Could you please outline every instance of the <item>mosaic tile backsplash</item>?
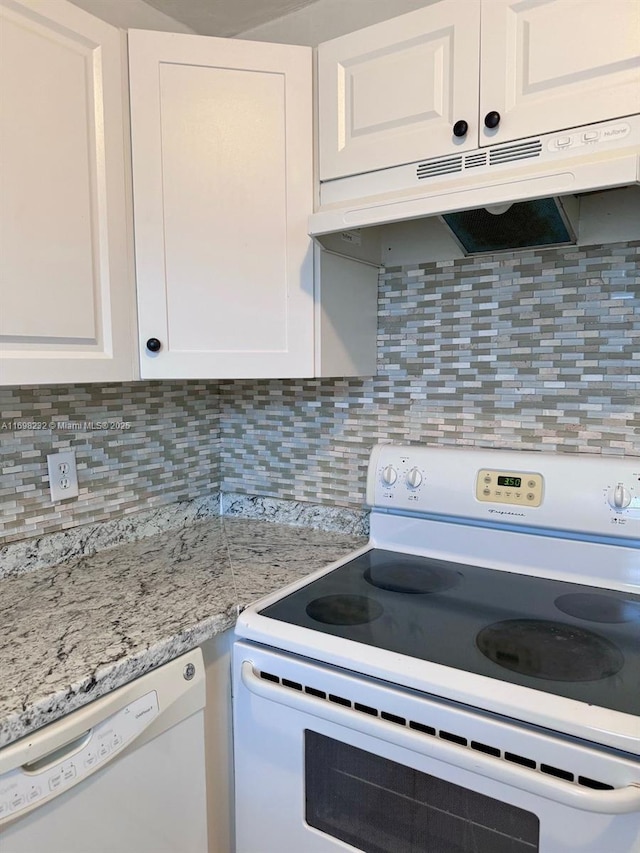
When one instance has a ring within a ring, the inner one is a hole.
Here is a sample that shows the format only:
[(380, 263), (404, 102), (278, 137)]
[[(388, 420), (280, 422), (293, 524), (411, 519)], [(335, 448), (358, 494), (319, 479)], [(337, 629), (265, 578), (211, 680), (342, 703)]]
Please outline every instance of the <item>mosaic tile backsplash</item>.
[(593, 247), (535, 250), (386, 269), (379, 281), (378, 376), (369, 379), (302, 382), (234, 382), (221, 385), (221, 439), (223, 490), (358, 507), (363, 502), (369, 449), (375, 441), (416, 442), (555, 451), (640, 455), (640, 241)]
[[(362, 508), (368, 452), (375, 441), (417, 442), (573, 452), (640, 455), (640, 241), (636, 242), (589, 247), (535, 250), (385, 269), (379, 284), (379, 375), (364, 379), (130, 383), (122, 385), (0, 389), (0, 417), (3, 422), (38, 418), (74, 422), (110, 419), (131, 424), (130, 428), (101, 431), (0, 432), (2, 463), (0, 535), (7, 541), (110, 518), (141, 509), (204, 496), (220, 487), (227, 492)], [(51, 506), (46, 489), (46, 453), (70, 447), (76, 449), (81, 490), (79, 501)]]
[[(196, 381), (0, 388), (0, 542), (6, 542), (96, 522), (109, 520), (137, 511), (150, 509), (211, 494), (219, 488), (219, 409), (216, 385)], [(78, 498), (52, 505), (49, 497), (46, 454), (67, 449), (75, 450), (80, 491)], [(16, 423), (54, 424), (52, 429), (11, 429)], [(109, 429), (94, 429), (97, 422), (108, 422)]]

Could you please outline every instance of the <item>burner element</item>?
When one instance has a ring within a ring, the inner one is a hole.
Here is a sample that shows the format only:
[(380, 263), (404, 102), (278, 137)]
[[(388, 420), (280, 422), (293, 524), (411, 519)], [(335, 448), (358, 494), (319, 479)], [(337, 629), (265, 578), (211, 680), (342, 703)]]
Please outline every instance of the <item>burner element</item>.
[(413, 558), (409, 556), (398, 555), (391, 560), (385, 560), (381, 562), (372, 561), (372, 565), (365, 570), (364, 577), (367, 582), (378, 588), (393, 592), (409, 594), (425, 594), (443, 592), (457, 585), (463, 577), (462, 573), (438, 565), (436, 561), (429, 561), (424, 558)]
[(384, 612), (382, 606), (374, 600), (364, 596), (345, 594), (336, 594), (322, 597), (312, 600), (306, 607), (306, 613), (316, 621), (333, 625), (356, 625), (368, 623), (378, 618)]
[(594, 681), (606, 678), (618, 672), (624, 664), (624, 657), (618, 648), (606, 639), (590, 631), (559, 622), (538, 620), (516, 619), (492, 624), (480, 631), (476, 639), (477, 646), (483, 654), (495, 663), (509, 670), (542, 679), (570, 682)]
[(609, 594), (589, 593), (576, 593), (562, 595), (555, 600), (555, 606), (561, 611), (571, 616), (588, 621), (607, 623), (619, 623), (636, 621), (640, 622), (640, 604), (636, 602), (620, 597), (615, 597)]

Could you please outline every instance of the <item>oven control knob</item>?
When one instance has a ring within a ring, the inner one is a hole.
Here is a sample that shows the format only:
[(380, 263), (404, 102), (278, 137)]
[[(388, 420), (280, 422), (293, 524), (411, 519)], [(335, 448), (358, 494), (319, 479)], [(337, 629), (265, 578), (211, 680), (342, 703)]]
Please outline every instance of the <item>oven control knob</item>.
[(385, 485), (391, 486), (396, 482), (397, 478), (397, 472), (395, 468), (391, 465), (387, 465), (383, 470), (381, 475), (382, 481)]
[(414, 467), (409, 471), (407, 475), (406, 480), (408, 487), (414, 489), (418, 488), (421, 484), (423, 478), (421, 473), (418, 469)]
[(625, 488), (624, 483), (618, 483), (617, 485), (609, 490), (608, 497), (608, 502), (613, 509), (625, 509), (631, 502), (631, 496), (629, 490)]

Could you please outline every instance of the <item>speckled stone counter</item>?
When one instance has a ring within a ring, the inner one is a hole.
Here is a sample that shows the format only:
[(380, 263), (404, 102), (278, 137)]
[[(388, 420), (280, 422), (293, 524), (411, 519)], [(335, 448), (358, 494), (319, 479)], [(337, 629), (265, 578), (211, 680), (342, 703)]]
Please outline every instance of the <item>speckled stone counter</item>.
[(5, 745), (99, 697), (204, 642), (233, 625), (239, 608), (333, 561), (364, 544), (366, 537), (237, 517), (218, 517), (107, 550), (0, 580), (0, 747)]

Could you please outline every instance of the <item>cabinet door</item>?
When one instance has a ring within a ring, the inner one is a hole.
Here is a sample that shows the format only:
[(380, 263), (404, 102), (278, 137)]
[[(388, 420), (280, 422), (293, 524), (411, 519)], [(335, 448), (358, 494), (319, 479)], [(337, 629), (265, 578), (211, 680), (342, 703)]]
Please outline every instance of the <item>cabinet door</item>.
[(1, 78), (0, 143), (0, 381), (5, 384), (131, 380), (135, 377), (135, 296), (132, 265), (127, 252), (131, 216), (127, 209), (125, 145), (126, 88), (120, 31), (61, 0), (0, 1), (0, 72)]
[[(479, 46), (479, 2), (442, 1), (396, 18), (321, 44), (318, 49), (319, 147), (319, 168), (321, 180), (365, 172), (477, 147), (478, 142), (477, 109)], [(453, 125), (460, 120), (466, 121), (469, 129), (464, 137), (453, 136)]]
[[(185, 35), (132, 31), (129, 37), (135, 233), (142, 377), (151, 378), (295, 377), (313, 375), (313, 265), (306, 221), (312, 206), (311, 50), (307, 48)], [(151, 352), (145, 343), (153, 337), (160, 342), (159, 352)]]
[[(481, 75), (480, 120), (482, 128), (481, 144), (489, 145), (640, 112), (640, 3), (629, 0), (525, 0), (482, 0)], [(497, 111), (502, 118), (495, 131), (484, 128), (484, 116), (491, 111)]]

